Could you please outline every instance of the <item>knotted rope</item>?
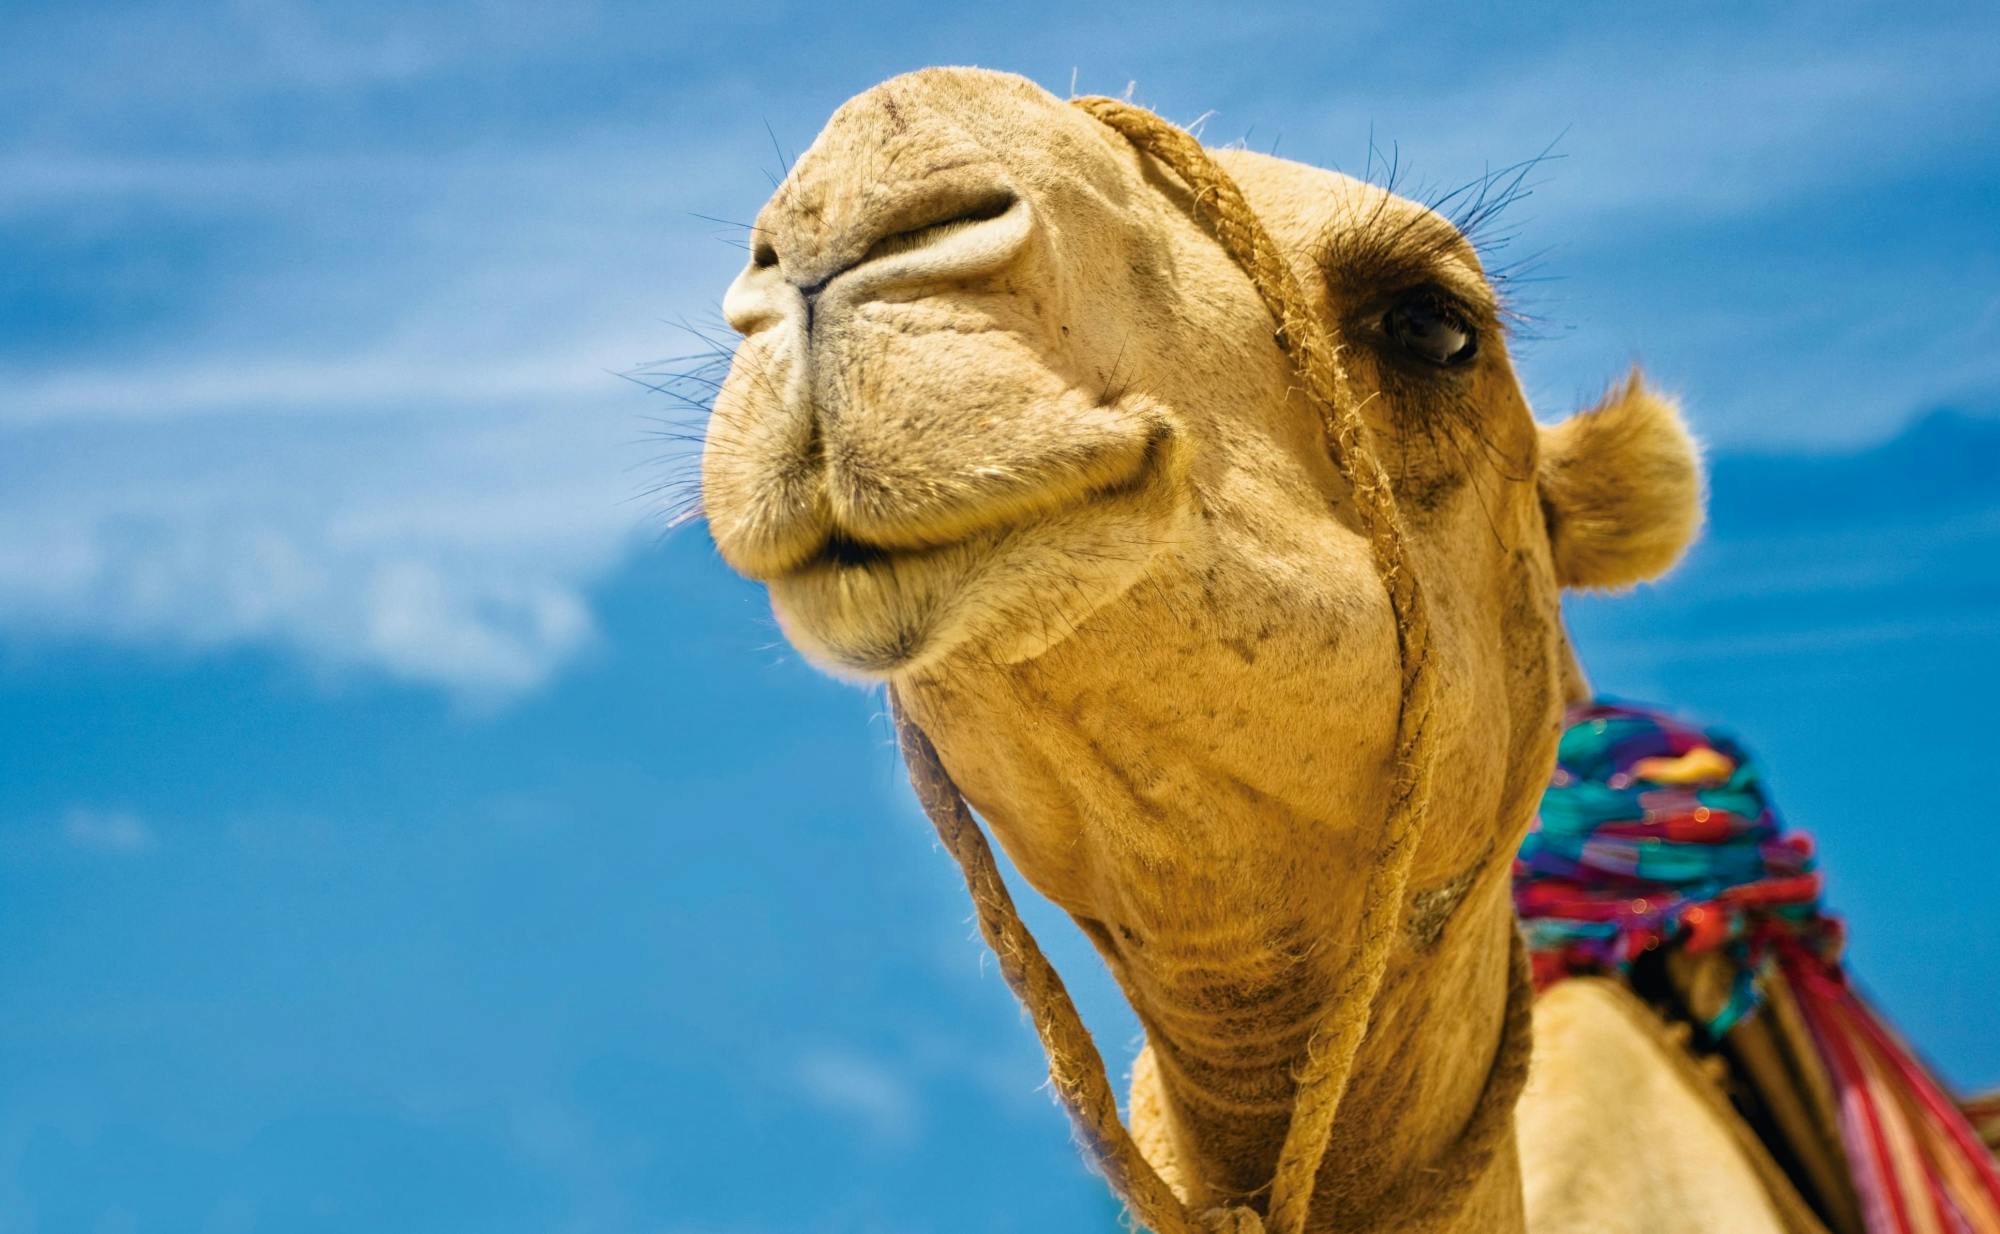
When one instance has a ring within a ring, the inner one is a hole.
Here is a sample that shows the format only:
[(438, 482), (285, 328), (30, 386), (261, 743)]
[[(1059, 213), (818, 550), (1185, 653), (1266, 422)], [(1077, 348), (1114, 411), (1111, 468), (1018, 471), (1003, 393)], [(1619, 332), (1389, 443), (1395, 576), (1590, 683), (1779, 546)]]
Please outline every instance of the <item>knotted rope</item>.
[[(1406, 531), (1386, 473), (1375, 455), (1333, 340), (1292, 268), (1230, 177), (1191, 135), (1143, 109), (1112, 98), (1088, 97), (1072, 101), (1179, 177), (1192, 194), (1192, 210), (1247, 275), (1277, 324), (1275, 339), (1291, 361), (1304, 394), (1319, 416), (1327, 452), (1346, 485), (1390, 603), (1399, 642), (1400, 700), (1384, 829), (1365, 883), (1359, 945), (1310, 1040), (1298, 1072), (1294, 1107), (1272, 1180), (1266, 1216), (1242, 1205), (1192, 1215), (1143, 1156), (1118, 1117), (1116, 1098), (1101, 1058), (1060, 979), (1030, 935), (1000, 877), (989, 846), (930, 742), (895, 704), (900, 740), (920, 800), (967, 881), (982, 933), (999, 958), (1003, 974), (1031, 1016), (1049, 1059), (1051, 1079), (1108, 1180), (1142, 1224), (1161, 1234), (1303, 1234), (1318, 1174), (1361, 1042), (1368, 1029), (1398, 926), (1429, 793), (1433, 763), (1431, 633), (1423, 595), (1408, 559)], [(1513, 933), (1508, 1000), (1501, 1043), (1475, 1109), (1445, 1165), (1419, 1174), (1394, 1200), (1392, 1225), (1402, 1227), (1457, 1205), (1493, 1157), (1526, 1074), (1532, 990), (1518, 933)]]

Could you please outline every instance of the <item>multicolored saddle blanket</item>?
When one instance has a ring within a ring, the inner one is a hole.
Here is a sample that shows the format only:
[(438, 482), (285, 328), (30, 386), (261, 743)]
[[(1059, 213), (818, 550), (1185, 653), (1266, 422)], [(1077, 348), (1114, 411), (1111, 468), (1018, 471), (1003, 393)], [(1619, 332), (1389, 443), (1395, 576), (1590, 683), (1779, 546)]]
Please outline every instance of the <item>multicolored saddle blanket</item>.
[(1974, 1121), (1993, 1116), (1990, 1108), (1962, 1106), (1858, 992), (1842, 964), (1843, 925), (1822, 906), (1823, 881), (1809, 837), (1783, 827), (1750, 754), (1728, 737), (1641, 707), (1600, 701), (1571, 711), (1537, 825), (1526, 838), (1516, 860), (1514, 893), (1540, 986), (1577, 974), (1618, 975), (1665, 1014), (1693, 1025), (1695, 1047), (1726, 1059), (1732, 1099), (1833, 1230), (1861, 1234), (2000, 1231), (2000, 1169)]

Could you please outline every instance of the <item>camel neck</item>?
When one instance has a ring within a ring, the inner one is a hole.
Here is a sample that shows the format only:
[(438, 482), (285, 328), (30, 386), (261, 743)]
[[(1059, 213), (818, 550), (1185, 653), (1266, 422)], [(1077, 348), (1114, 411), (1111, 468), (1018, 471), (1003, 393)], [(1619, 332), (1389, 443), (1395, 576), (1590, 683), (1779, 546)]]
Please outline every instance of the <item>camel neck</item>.
[[(1382, 990), (1318, 1179), (1311, 1228), (1347, 1231), (1394, 1227), (1450, 1180), (1464, 1184), (1425, 1221), (1424, 1229), (1502, 1231), (1522, 1229), (1519, 1174), (1508, 1113), (1520, 1077), (1502, 1072), (1525, 1065), (1525, 985), (1510, 1029), (1510, 944), (1514, 929), (1505, 891), (1504, 862), (1481, 868), (1465, 902), (1430, 947), (1402, 949)], [(1143, 1137), (1181, 1185), (1194, 1209), (1259, 1200), (1258, 1191), (1270, 1177), (1291, 1114), (1294, 1076), (1331, 984), (1320, 976), (1329, 966), (1276, 959), (1240, 937), (1210, 939), (1218, 964), (1187, 950), (1173, 957), (1142, 956), (1118, 933), (1087, 917), (1080, 922), (1099, 947), (1147, 1029), (1148, 1052), (1135, 1072), (1133, 1107), (1165, 1124)], [(1491, 1101), (1505, 1102), (1498, 1129), (1477, 1125)], [(1230, 997), (1217, 998), (1223, 954), (1231, 956)], [(1307, 953), (1339, 952), (1330, 939)]]
[[(1317, 1032), (1356, 997), (1353, 978), (1387, 801), (1381, 779), (1330, 784), (1313, 761), (1331, 744), (1322, 734), (1258, 727), (1256, 748), (1177, 743), (1173, 759), (1159, 758), (1160, 734), (1138, 724), (1109, 722), (1144, 707), (1069, 707), (1016, 681), (1013, 690), (951, 680), (897, 693), (914, 725), (937, 741), (936, 751), (1027, 881), (1074, 917), (1098, 946), (1152, 1042), (1134, 1088), (1135, 1135), (1196, 1211), (1238, 1203), (1263, 1205), (1299, 1096), (1298, 1076)], [(1427, 830), (1418, 850), (1409, 890), (1412, 922), (1392, 939), (1385, 971), (1313, 1189), (1313, 1229), (1362, 1227), (1404, 1181), (1444, 1163), (1468, 1122), (1496, 1053), (1507, 999), (1511, 915), (1506, 876), (1513, 829), (1532, 799), (1523, 776), (1470, 774), (1477, 758), (1461, 762), (1451, 825)], [(1519, 1179), (1509, 1140), (1468, 1202), (1477, 1229), (1507, 1231), (1520, 1223)]]

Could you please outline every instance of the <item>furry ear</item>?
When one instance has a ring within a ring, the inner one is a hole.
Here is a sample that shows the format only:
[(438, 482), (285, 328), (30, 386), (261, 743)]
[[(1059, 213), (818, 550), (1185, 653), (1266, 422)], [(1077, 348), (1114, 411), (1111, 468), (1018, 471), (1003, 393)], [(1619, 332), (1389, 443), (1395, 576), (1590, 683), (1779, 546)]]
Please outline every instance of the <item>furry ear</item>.
[(1622, 588), (1660, 576), (1674, 565), (1694, 539), (1704, 516), (1703, 475), (1698, 449), (1674, 403), (1647, 386), (1637, 368), (1597, 406), (1541, 432), (1541, 449), (1537, 475), (1558, 582), (1565, 587)]

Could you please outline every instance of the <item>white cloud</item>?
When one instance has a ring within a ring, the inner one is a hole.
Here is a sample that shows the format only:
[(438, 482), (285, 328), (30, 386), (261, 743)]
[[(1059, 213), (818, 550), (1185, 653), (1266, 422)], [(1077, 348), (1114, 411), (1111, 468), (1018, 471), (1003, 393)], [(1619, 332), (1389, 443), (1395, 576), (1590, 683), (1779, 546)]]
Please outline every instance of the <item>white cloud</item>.
[(238, 363), (162, 364), (131, 370), (106, 365), (30, 375), (0, 373), (0, 386), (11, 391), (0, 405), (0, 428), (88, 420), (155, 419), (253, 413), (274, 417), (314, 411), (365, 415), (421, 403), (443, 411), (534, 398), (576, 400), (603, 396), (610, 385), (602, 368), (591, 368), (585, 355), (573, 353), (526, 359), (506, 358), (468, 373), (441, 368), (435, 358), (362, 354), (339, 359), (254, 357)]
[(823, 1051), (806, 1054), (796, 1062), (793, 1072), (801, 1094), (816, 1104), (858, 1123), (876, 1142), (889, 1146), (903, 1145), (915, 1137), (921, 1122), (920, 1100), (915, 1088), (908, 1080), (878, 1061), (845, 1051)]
[(250, 643), (290, 647), (323, 669), (363, 668), (489, 700), (532, 688), (589, 643), (594, 628), (583, 590), (619, 560), (645, 508), (624, 500), (635, 488), (621, 416), (580, 417), (503, 405), (470, 416), (216, 416), (1, 432), (0, 442), (24, 442), (37, 465), (0, 493), (0, 628), (28, 641), (82, 637), (200, 650)]
[[(592, 5), (552, 6), (478, 0), (447, 6), (416, 6), (361, 2), (334, 7), (289, 0), (236, 0), (201, 22), (190, 21), (184, 8), (170, 4), (131, 5), (112, 23), (57, 7), (21, 17), (22, 46), (31, 53), (11, 58), (11, 85), (24, 92), (75, 89), (96, 104), (174, 106), (189, 102), (279, 92), (322, 92), (399, 86), (467, 62), (529, 60), (559, 44), (560, 37), (592, 22)], [(33, 55), (53, 46), (67, 55)]]
[(1741, 11), (1715, 22), (1604, 10), (1512, 45), (1453, 50), (1423, 72), (1360, 65), (1307, 95), (1315, 104), (1305, 115), (1285, 116), (1304, 91), (1292, 79), (1267, 76), (1256, 85), (1257, 129), (1285, 128), (1285, 148), (1311, 147), (1310, 157), (1334, 158), (1359, 175), (1366, 136), (1397, 156), (1412, 187), (1451, 187), (1493, 165), (1529, 158), (1553, 142), (1562, 161), (1529, 177), (1540, 188), (1524, 210), (1550, 238), (1581, 225), (1611, 224), (1628, 236), (1635, 212), (1671, 222), (1756, 211), (1804, 195), (1958, 158), (2000, 95), (1979, 26), (1995, 26), (1989, 15), (1972, 24), (1942, 11), (1892, 19), (1875, 29), (1849, 19), (1802, 31), (1799, 21)]
[(78, 806), (64, 814), (61, 825), (64, 838), (75, 847), (94, 853), (113, 856), (132, 856), (151, 850), (157, 843), (152, 829), (137, 815), (126, 811), (98, 809)]
[[(643, 492), (664, 478), (691, 475), (692, 446), (648, 446), (649, 416), (688, 422), (690, 413), (613, 375), (643, 360), (705, 346), (668, 322), (701, 316), (740, 259), (691, 211), (714, 207), (698, 149), (670, 169), (591, 171), (606, 147), (582, 140), (574, 146), (482, 158), (347, 160), (299, 179), (288, 162), (232, 164), (225, 180), (241, 192), (208, 192), (214, 169), (151, 159), (82, 176), (52, 175), (22, 211), (168, 198), (174, 211), (220, 220), (245, 207), (307, 249), (253, 265), (225, 289), (189, 289), (187, 344), (125, 356), (85, 344), (73, 355), (19, 354), (0, 374), (0, 636), (33, 644), (85, 639), (198, 652), (247, 645), (286, 649), (323, 672), (370, 671), (487, 703), (537, 688), (593, 640), (588, 590), (661, 523)], [(345, 228), (367, 221), (374, 250), (354, 265)], [(340, 227), (318, 235), (327, 193), (344, 193)], [(754, 155), (735, 170), (755, 178)]]

